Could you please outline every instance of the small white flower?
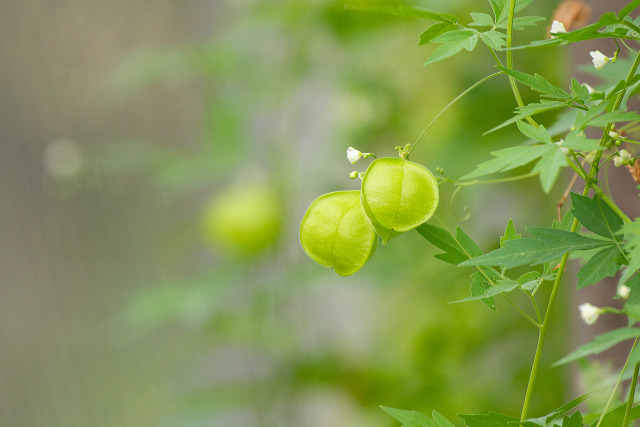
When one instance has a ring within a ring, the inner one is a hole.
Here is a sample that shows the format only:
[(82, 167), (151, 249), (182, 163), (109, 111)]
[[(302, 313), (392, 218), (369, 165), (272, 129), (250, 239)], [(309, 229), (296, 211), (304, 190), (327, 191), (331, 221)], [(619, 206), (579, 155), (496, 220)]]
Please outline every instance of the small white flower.
[(584, 322), (588, 325), (593, 325), (597, 320), (599, 316), (602, 312), (601, 308), (594, 306), (588, 303), (583, 303), (578, 307), (580, 312), (580, 316)]
[(595, 90), (592, 86), (587, 83), (583, 83), (582, 85), (587, 89), (589, 94), (591, 94), (595, 92)]
[(589, 153), (585, 158), (586, 163), (591, 164), (594, 162), (596, 155), (596, 151), (593, 151)]
[(562, 33), (566, 33), (566, 30), (563, 23), (556, 20), (554, 20), (551, 26), (550, 33), (552, 38), (556, 37), (552, 34)]
[(569, 155), (570, 151), (568, 148), (563, 146), (564, 140), (563, 141), (562, 139), (557, 142), (556, 141), (556, 145), (560, 146), (561, 148), (560, 147), (561, 152), (565, 155)]
[(620, 138), (620, 135), (614, 131), (610, 131), (609, 134), (610, 137), (616, 139)]
[(618, 167), (622, 165), (627, 164), (632, 157), (630, 153), (626, 150), (621, 150), (618, 152), (618, 156), (614, 158), (614, 167)]
[(601, 52), (597, 50), (595, 51), (591, 51), (590, 53), (594, 67), (598, 70), (602, 69), (610, 60), (610, 58), (601, 53)]
[(350, 146), (347, 150), (347, 157), (348, 161), (352, 164), (354, 164), (363, 157), (363, 153), (356, 149)]
[(620, 285), (618, 288), (617, 293), (622, 299), (628, 299), (628, 298), (630, 294), (631, 290), (628, 286), (624, 285)]

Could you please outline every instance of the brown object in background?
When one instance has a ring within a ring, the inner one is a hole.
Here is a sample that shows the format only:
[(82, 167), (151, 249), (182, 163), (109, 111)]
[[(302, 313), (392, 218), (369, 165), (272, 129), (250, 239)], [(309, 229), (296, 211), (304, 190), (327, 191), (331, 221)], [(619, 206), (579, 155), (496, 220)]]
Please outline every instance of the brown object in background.
[(585, 26), (592, 10), (588, 5), (581, 1), (577, 0), (565, 0), (555, 10), (552, 21), (556, 20), (562, 23), (567, 31), (568, 31)]
[(640, 159), (636, 159), (636, 160), (633, 166), (627, 164), (627, 168), (635, 181), (635, 182), (640, 184)]

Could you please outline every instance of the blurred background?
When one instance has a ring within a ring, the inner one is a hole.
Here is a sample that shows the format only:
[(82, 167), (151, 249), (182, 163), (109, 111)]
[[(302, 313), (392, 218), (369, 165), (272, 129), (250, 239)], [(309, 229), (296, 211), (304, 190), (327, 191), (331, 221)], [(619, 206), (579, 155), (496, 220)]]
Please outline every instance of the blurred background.
[[(0, 30), (0, 426), (398, 426), (378, 405), (429, 412), (435, 409), (454, 421), (456, 413), (498, 412), (519, 415), (535, 345), (536, 331), (499, 299), (497, 314), (478, 303), (452, 306), (449, 302), (468, 296), (471, 272), (435, 260), (436, 250), (416, 233), (408, 233), (379, 248), (374, 258), (357, 274), (344, 278), (311, 262), (300, 249), (297, 227), (309, 204), (323, 192), (359, 188), (345, 155), (348, 145), (381, 156), (395, 156), (394, 146), (413, 142), (438, 111), (467, 87), (494, 71), (492, 58), (483, 47), (423, 68), (433, 47), (418, 46), (418, 36), (431, 22), (344, 11), (344, 2), (331, 0), (112, 0), (10, 1), (2, 1)], [(507, 83), (501, 76), (479, 87), (441, 117), (412, 155), (413, 160), (457, 178), (520, 136), (510, 128), (483, 138), (481, 133), (506, 119), (515, 106)], [(547, 199), (536, 179), (462, 191), (449, 207), (452, 187), (444, 185), (437, 215), (451, 227), (459, 225), (487, 251), (495, 248), (509, 217), (517, 226), (549, 226), (565, 184), (557, 185)], [(517, 66), (566, 87), (567, 52), (545, 49), (515, 54)], [(538, 415), (573, 396), (567, 370), (543, 371), (531, 413)], [(488, 1), (424, 0), (410, 4), (459, 15), (462, 22), (469, 22), (469, 10), (491, 13)], [(567, 314), (559, 311), (545, 357), (548, 363), (566, 353), (562, 323), (568, 324)], [(550, 18), (556, 1), (536, 1), (527, 13)], [(529, 32), (527, 39), (544, 37), (549, 20)], [(472, 215), (463, 221), (466, 206)]]

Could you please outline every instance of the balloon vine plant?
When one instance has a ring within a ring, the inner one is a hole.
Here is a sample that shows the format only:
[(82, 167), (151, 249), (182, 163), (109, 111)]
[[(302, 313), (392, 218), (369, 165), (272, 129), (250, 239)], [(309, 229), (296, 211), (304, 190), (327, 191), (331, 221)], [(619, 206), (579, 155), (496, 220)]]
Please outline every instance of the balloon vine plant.
[[(628, 168), (636, 182), (640, 182), (640, 163), (632, 147), (640, 143), (640, 113), (627, 109), (627, 100), (640, 92), (640, 52), (632, 45), (640, 41), (640, 19), (629, 16), (640, 6), (640, 0), (634, 0), (620, 10), (603, 14), (596, 23), (568, 32), (569, 22), (553, 21), (549, 38), (514, 47), (512, 43), (513, 31), (536, 25), (545, 18), (533, 16), (516, 16), (533, 0), (489, 0), (493, 15), (472, 11), (470, 23), (463, 25), (454, 15), (406, 6), (389, 7), (359, 6), (351, 7), (436, 21), (420, 35), (420, 44), (438, 44), (425, 65), (450, 57), (464, 50), (471, 51), (480, 43), (486, 45), (498, 69), (468, 88), (443, 109), (426, 128), (415, 143), (397, 147), (399, 158), (378, 158), (350, 147), (346, 154), (351, 163), (370, 157), (374, 158), (364, 173), (352, 172), (351, 177), (361, 179), (361, 191), (337, 191), (321, 196), (311, 204), (300, 225), (300, 241), (309, 258), (343, 276), (355, 273), (374, 255), (380, 237), (384, 243), (413, 228), (444, 253), (435, 256), (448, 264), (472, 268), (470, 296), (463, 301), (480, 301), (493, 310), (495, 297), (503, 298), (540, 331), (520, 418), (494, 413), (459, 416), (468, 427), (547, 426), (627, 426), (631, 420), (640, 418), (640, 405), (634, 406), (636, 385), (640, 367), (640, 329), (636, 324), (640, 319), (640, 217), (632, 221), (605, 192), (598, 172), (608, 163)], [(614, 313), (628, 317), (628, 326), (605, 333), (556, 362), (561, 365), (606, 350), (623, 341), (634, 340), (633, 346), (604, 407), (596, 413), (582, 413), (576, 409), (588, 396), (578, 396), (547, 415), (531, 419), (529, 409), (552, 312), (570, 253), (585, 250), (594, 252), (577, 273), (577, 288), (596, 284), (608, 276), (619, 276), (617, 297), (625, 302), (622, 309), (584, 304), (578, 307), (584, 322), (592, 325), (601, 313)], [(439, 185), (451, 183), (458, 188), (478, 183), (501, 182), (538, 176), (544, 192), (549, 192), (564, 168), (571, 168), (576, 179), (584, 181), (584, 192), (569, 194), (571, 207), (562, 219), (545, 228), (527, 228), (530, 238), (519, 235), (510, 219), (497, 249), (486, 253), (459, 227), (453, 233), (438, 220), (438, 225), (428, 224), (439, 202)], [(426, 168), (409, 160), (410, 155), (433, 122), (459, 99), (478, 86), (498, 75), (506, 75), (517, 104), (514, 115), (487, 132), (515, 124), (527, 141), (523, 144), (491, 152), (492, 158), (458, 180), (451, 179), (436, 168), (437, 178)], [(608, 83), (597, 89), (572, 79), (569, 88), (555, 86), (542, 76), (517, 70), (513, 67), (512, 50), (551, 46), (562, 46), (597, 38), (613, 38), (617, 47), (611, 58), (596, 50), (590, 53), (594, 68), (601, 71), (610, 62), (622, 61), (627, 68), (626, 78), (618, 81), (605, 70), (600, 72)], [(452, 426), (451, 422), (435, 411), (430, 417), (416, 412), (382, 407), (386, 412), (407, 426)], [(633, 367), (627, 401), (618, 407), (612, 407), (613, 396)], [(530, 173), (489, 180), (477, 180), (485, 176), (509, 171), (532, 164)], [(550, 111), (564, 111), (548, 129), (536, 121), (535, 116)], [(524, 104), (519, 85), (528, 87), (540, 96), (539, 102)], [(524, 293), (532, 305), (528, 308), (521, 307), (509, 297), (512, 292)], [(546, 282), (550, 283), (551, 291), (545, 305), (540, 304), (538, 291)], [(530, 266), (528, 273), (513, 275), (512, 268)], [(585, 132), (589, 127), (600, 137), (590, 139)], [(617, 58), (623, 48), (631, 59)]]

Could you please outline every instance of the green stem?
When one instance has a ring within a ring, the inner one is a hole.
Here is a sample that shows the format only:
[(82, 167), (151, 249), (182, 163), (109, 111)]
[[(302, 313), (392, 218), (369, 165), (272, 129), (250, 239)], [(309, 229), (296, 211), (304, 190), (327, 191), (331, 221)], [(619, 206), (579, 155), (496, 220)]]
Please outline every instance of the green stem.
[[(558, 290), (560, 281), (564, 272), (569, 254), (567, 252), (562, 258), (557, 276), (554, 284), (540, 332), (526, 393), (521, 416), (521, 421), (527, 418), (526, 417), (533, 387), (536, 379), (540, 361), (540, 357), (548, 329), (550, 314), (554, 304)], [(603, 150), (599, 150), (587, 176), (586, 182), (590, 184), (597, 177), (598, 163), (602, 155)], [(640, 54), (635, 59), (626, 79), (627, 84), (634, 75), (640, 64)], [(609, 123), (606, 127), (600, 142), (600, 147), (604, 148), (605, 144), (609, 137), (609, 131), (611, 130), (613, 123)], [(618, 95), (612, 111), (614, 111), (618, 109), (626, 93), (627, 85)], [(576, 232), (579, 223), (577, 219), (574, 219), (570, 232)], [(581, 195), (586, 196), (591, 186), (587, 185)], [(514, 0), (511, 0), (513, 7)]]
[(455, 103), (464, 96), (471, 91), (483, 83), (492, 78), (503, 73), (501, 71), (496, 73), (495, 73), (488, 76), (475, 83), (460, 94), (455, 98), (448, 104), (436, 115), (419, 136), (412, 146), (409, 149), (406, 155), (407, 158), (418, 143), (437, 119)]
[(627, 427), (629, 423), (630, 419), (631, 410), (633, 406), (637, 381), (638, 376), (640, 368), (640, 363), (636, 363), (634, 370), (632, 381), (629, 392), (627, 404), (625, 411), (624, 419), (621, 427)]
[(618, 387), (622, 380), (623, 375), (628, 365), (631, 355), (639, 342), (639, 338), (636, 338), (623, 367), (618, 378), (616, 383), (613, 388), (610, 394), (607, 402), (596, 425), (596, 427), (600, 426), (613, 400), (613, 398)]

